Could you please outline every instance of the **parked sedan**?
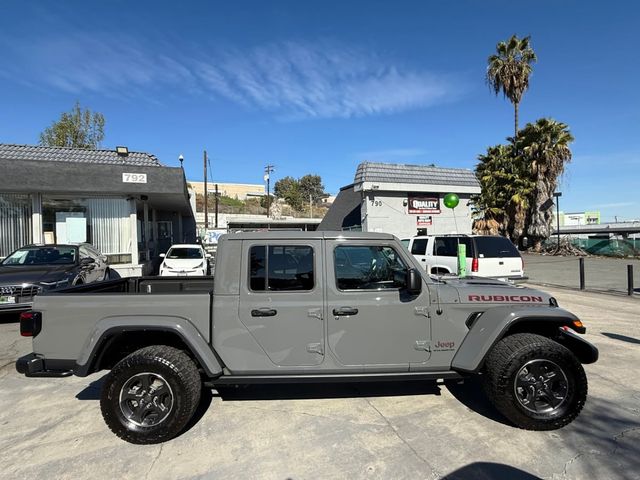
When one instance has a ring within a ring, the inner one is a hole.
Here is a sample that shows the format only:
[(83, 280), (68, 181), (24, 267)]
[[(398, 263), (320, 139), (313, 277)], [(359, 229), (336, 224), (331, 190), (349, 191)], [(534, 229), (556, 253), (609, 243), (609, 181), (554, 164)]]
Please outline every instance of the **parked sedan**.
[(208, 269), (208, 256), (202, 246), (198, 244), (178, 244), (173, 246), (164, 254), (159, 254), (163, 259), (159, 271), (160, 276), (202, 276), (207, 275)]
[(89, 244), (75, 244), (55, 245), (29, 245), (16, 250), (0, 263), (0, 311), (13, 311), (28, 310), (31, 306), (33, 297), (41, 291), (104, 280), (109, 278), (109, 270), (106, 257), (102, 255)]

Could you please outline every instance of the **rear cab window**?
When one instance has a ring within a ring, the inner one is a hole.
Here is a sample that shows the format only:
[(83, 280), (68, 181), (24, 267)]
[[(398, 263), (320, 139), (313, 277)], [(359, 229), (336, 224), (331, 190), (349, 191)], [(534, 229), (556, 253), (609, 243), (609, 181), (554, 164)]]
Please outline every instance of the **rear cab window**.
[(520, 257), (520, 254), (517, 249), (510, 240), (504, 237), (492, 236), (480, 236), (474, 238), (477, 251), (477, 256), (480, 258), (507, 258)]

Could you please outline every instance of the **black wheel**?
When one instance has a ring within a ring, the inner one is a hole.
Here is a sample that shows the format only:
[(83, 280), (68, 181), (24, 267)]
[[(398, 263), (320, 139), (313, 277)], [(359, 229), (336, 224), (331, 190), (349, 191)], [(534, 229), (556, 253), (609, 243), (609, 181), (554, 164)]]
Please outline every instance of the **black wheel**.
[(152, 346), (137, 350), (119, 362), (106, 377), (100, 401), (103, 417), (108, 427), (118, 436), (128, 442), (138, 444), (152, 444), (164, 442), (179, 434), (193, 415), (201, 397), (202, 384), (196, 365), (183, 351), (167, 346)]
[(531, 430), (551, 430), (560, 428), (572, 422), (579, 414), (585, 403), (587, 394), (587, 379), (583, 368), (579, 361), (571, 351), (553, 340), (536, 334), (523, 333), (508, 336), (497, 343), (487, 356), (483, 378), (484, 387), (491, 401), (502, 414), (520, 428)]

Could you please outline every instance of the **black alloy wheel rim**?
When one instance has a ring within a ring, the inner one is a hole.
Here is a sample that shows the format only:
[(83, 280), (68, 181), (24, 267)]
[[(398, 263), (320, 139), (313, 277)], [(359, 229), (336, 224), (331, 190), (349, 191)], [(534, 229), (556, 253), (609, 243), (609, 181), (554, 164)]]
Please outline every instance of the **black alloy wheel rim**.
[(122, 414), (127, 421), (138, 427), (150, 427), (158, 425), (164, 421), (172, 411), (174, 402), (174, 396), (171, 388), (167, 381), (158, 373), (143, 372), (130, 377), (121, 388), (119, 398), (119, 406)]
[(536, 359), (528, 362), (520, 368), (515, 377), (514, 388), (516, 398), (521, 406), (531, 412), (538, 414), (555, 414), (563, 407), (567, 400), (569, 391), (569, 383), (563, 369), (552, 361), (544, 359)]

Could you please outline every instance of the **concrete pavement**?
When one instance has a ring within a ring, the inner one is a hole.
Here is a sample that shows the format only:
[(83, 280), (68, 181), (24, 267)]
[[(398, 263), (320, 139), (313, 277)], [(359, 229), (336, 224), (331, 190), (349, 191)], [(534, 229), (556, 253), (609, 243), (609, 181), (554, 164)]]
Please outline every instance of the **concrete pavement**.
[(588, 403), (580, 417), (562, 430), (547, 432), (522, 431), (507, 424), (485, 399), (476, 382), (443, 386), (422, 383), (229, 387), (212, 393), (198, 413), (198, 421), (183, 435), (160, 446), (133, 446), (118, 439), (107, 428), (101, 418), (98, 399), (103, 372), (87, 378), (29, 379), (16, 374), (13, 364), (17, 356), (30, 351), (30, 340), (20, 338), (16, 322), (0, 323), (0, 478), (35, 478), (215, 478), (305, 479), (310, 478), (463, 478), (640, 479), (640, 303), (635, 299), (547, 288), (558, 298), (560, 305), (576, 313), (588, 327), (587, 338), (600, 348), (601, 361), (585, 367), (590, 382)]

